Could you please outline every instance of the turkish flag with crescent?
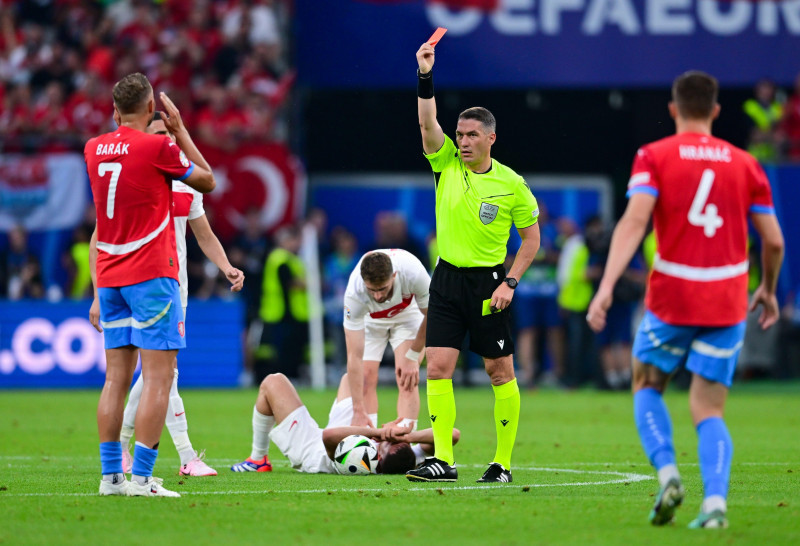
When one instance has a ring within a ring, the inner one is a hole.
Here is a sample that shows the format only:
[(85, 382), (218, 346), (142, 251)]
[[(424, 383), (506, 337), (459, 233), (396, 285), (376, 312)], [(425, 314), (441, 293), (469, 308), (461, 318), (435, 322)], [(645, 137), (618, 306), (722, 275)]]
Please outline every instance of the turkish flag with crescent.
[(245, 214), (253, 209), (259, 210), (263, 230), (270, 233), (280, 226), (295, 222), (301, 218), (305, 209), (307, 185), (305, 171), (301, 162), (285, 145), (279, 144), (242, 146), (231, 152), (214, 147), (198, 146), (213, 170), (217, 183), (216, 189), (203, 197), (204, 207), (210, 214), (214, 231), (222, 239), (229, 240), (243, 228)]

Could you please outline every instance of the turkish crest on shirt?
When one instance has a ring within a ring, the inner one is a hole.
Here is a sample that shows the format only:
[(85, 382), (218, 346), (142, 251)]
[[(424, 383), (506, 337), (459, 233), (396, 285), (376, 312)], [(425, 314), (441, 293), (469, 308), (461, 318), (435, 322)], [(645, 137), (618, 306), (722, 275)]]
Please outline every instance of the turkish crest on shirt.
[(482, 203), (479, 212), (479, 217), (481, 221), (485, 225), (489, 224), (496, 219), (499, 210), (499, 206), (486, 203)]

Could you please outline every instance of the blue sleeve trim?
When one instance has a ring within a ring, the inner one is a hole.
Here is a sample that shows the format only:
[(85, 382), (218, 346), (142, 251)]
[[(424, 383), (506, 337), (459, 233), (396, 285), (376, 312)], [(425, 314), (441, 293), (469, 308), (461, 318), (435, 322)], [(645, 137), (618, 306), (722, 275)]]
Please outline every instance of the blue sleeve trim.
[(626, 197), (630, 198), (633, 194), (640, 193), (646, 193), (655, 197), (658, 197), (659, 193), (658, 190), (650, 186), (639, 185), (641, 186), (636, 186), (628, 190)]
[(185, 174), (181, 177), (176, 180), (183, 181), (189, 177), (192, 173), (196, 165), (192, 162), (190, 162), (190, 165)]
[(762, 205), (751, 205), (750, 212), (754, 213), (763, 214), (775, 215), (775, 208), (770, 206)]

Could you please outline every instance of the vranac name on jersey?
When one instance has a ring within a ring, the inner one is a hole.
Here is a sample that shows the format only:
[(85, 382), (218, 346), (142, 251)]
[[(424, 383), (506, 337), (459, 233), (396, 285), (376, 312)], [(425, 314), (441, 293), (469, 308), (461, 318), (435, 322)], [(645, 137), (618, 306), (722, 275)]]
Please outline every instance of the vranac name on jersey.
[(128, 154), (129, 143), (118, 143), (114, 144), (112, 143), (110, 144), (99, 144), (96, 151), (96, 155), (119, 155)]
[(706, 146), (679, 145), (679, 154), (681, 159), (690, 160), (705, 160), (710, 161), (731, 163), (731, 152), (730, 148), (717, 146), (716, 147)]

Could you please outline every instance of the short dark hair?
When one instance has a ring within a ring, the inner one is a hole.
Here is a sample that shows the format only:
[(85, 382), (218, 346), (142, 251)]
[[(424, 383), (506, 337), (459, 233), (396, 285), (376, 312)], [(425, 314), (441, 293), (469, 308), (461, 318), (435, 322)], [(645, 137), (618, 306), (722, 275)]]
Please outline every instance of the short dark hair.
[(363, 279), (370, 283), (380, 283), (389, 279), (393, 272), (393, 266), (390, 258), (387, 254), (380, 252), (371, 252), (364, 257), (361, 263), (360, 272)]
[(481, 107), (471, 107), (460, 113), (458, 119), (471, 119), (479, 121), (490, 134), (496, 132), (496, 120), (493, 114), (488, 109)]
[(382, 474), (404, 474), (416, 466), (416, 456), (409, 443), (404, 442), (391, 445), (385, 457), (382, 457), (378, 462), (377, 469), (377, 473)]
[(152, 87), (146, 76), (140, 73), (132, 73), (119, 80), (114, 86), (112, 92), (113, 100), (120, 114), (127, 114), (138, 113), (142, 111), (147, 100), (153, 92)]
[(719, 88), (718, 81), (712, 75), (699, 71), (688, 71), (677, 77), (672, 85), (672, 97), (680, 115), (687, 119), (707, 119), (711, 117), (717, 102)]

